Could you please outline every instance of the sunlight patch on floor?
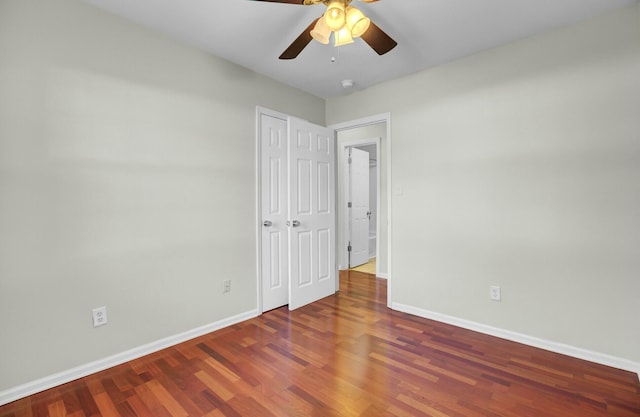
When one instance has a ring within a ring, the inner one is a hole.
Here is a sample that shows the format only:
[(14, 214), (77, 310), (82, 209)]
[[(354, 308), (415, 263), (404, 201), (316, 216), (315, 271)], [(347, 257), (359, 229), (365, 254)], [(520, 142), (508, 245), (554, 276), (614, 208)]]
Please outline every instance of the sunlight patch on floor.
[(372, 258), (367, 263), (354, 268), (351, 268), (351, 270), (375, 275), (376, 273), (376, 258)]

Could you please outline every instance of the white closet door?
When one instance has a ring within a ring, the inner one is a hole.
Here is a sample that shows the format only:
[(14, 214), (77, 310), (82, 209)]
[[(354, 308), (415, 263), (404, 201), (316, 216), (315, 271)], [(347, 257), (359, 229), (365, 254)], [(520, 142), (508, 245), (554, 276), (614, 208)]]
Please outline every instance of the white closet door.
[(293, 310), (334, 293), (336, 288), (335, 247), (335, 209), (334, 146), (333, 130), (290, 117), (289, 122), (289, 271), (289, 309)]
[(288, 205), (288, 149), (287, 124), (285, 120), (261, 114), (261, 173), (260, 177), (261, 193), (261, 271), (263, 312), (288, 304), (289, 279), (288, 244), (288, 229), (286, 225)]

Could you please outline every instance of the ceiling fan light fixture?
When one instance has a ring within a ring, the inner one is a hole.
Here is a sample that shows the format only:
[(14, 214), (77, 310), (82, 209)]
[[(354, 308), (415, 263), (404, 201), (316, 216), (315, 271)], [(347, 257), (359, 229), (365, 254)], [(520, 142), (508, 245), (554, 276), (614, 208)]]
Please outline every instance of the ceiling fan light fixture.
[(364, 15), (361, 11), (352, 6), (348, 6), (346, 13), (346, 25), (351, 34), (353, 38), (359, 37), (366, 32), (369, 27), (371, 22), (369, 18)]
[(328, 27), (333, 31), (339, 31), (345, 26), (346, 22), (346, 17), (345, 6), (342, 0), (331, 0), (327, 6), (327, 10), (324, 16), (324, 19)]
[(330, 40), (331, 30), (327, 24), (324, 18), (320, 18), (313, 29), (310, 33), (313, 38), (317, 41), (323, 44), (328, 44)]
[(353, 43), (354, 41), (350, 31), (348, 30), (346, 26), (341, 29), (342, 30), (336, 31), (334, 33), (334, 42), (336, 47), (337, 47)]

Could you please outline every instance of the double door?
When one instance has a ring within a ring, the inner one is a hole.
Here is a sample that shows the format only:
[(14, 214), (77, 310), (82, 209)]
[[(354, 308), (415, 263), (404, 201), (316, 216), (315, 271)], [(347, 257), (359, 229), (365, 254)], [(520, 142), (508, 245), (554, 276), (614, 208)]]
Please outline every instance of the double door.
[(292, 117), (279, 117), (261, 113), (259, 117), (260, 163), (260, 266), (263, 311), (287, 305), (292, 310), (332, 294), (336, 291), (335, 236), (335, 205), (334, 148), (333, 131)]

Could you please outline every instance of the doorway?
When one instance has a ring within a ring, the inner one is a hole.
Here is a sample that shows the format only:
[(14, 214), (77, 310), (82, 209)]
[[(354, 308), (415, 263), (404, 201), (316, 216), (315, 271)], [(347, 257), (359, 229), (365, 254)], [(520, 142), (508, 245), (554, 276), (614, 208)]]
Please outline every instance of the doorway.
[[(393, 287), (392, 270), (392, 223), (391, 186), (392, 182), (391, 155), (392, 148), (391, 127), (391, 116), (389, 112), (328, 126), (336, 131), (337, 144), (338, 148), (336, 152), (339, 156), (344, 144), (349, 144), (358, 146), (379, 139), (378, 152), (376, 158), (378, 182), (377, 186), (376, 241), (376, 276), (387, 280), (388, 297), (387, 306), (391, 304)], [(346, 248), (344, 228), (344, 210), (338, 210), (338, 256), (339, 268), (343, 270), (347, 269)], [(338, 201), (339, 207), (345, 207), (344, 194), (342, 184), (344, 180), (342, 163), (338, 163)]]
[[(388, 115), (382, 115), (358, 120), (340, 125), (332, 126), (337, 132), (337, 155), (344, 159), (345, 148), (354, 147), (374, 146), (376, 150), (375, 159), (377, 180), (375, 212), (375, 220), (371, 223), (375, 239), (376, 276), (390, 280), (390, 220), (390, 175), (389, 162), (390, 148)], [(339, 269), (344, 270), (349, 269), (348, 249), (349, 243), (347, 214), (346, 208), (348, 201), (345, 190), (346, 165), (343, 159), (338, 165), (338, 203), (340, 208), (338, 212), (338, 227)]]

